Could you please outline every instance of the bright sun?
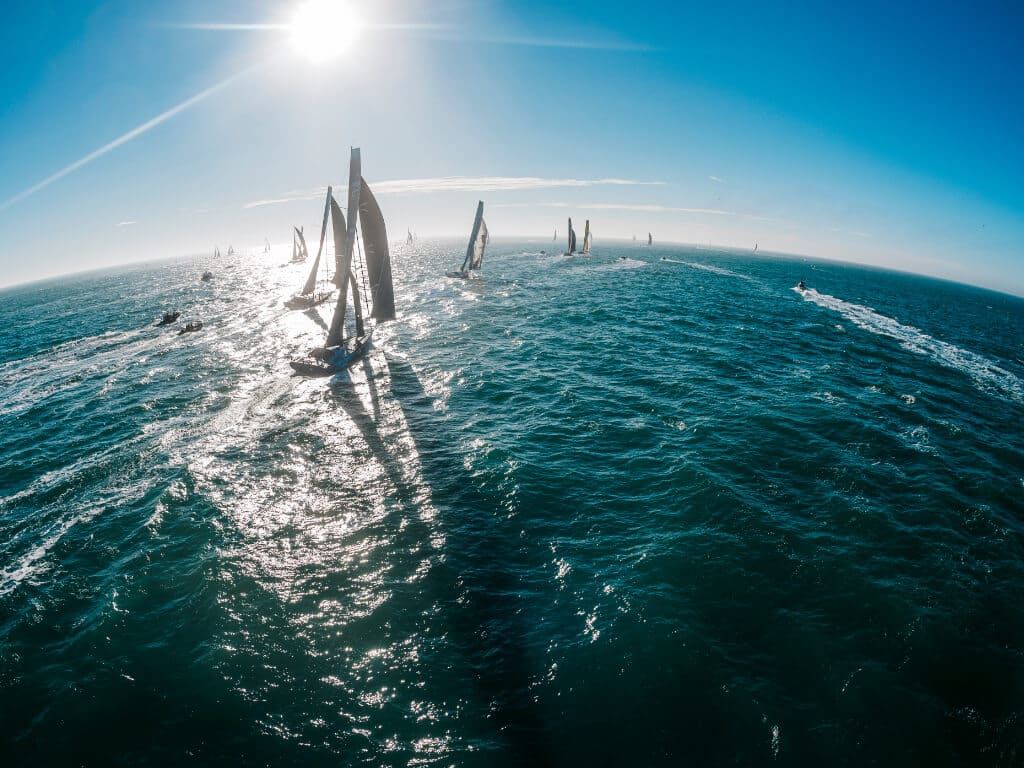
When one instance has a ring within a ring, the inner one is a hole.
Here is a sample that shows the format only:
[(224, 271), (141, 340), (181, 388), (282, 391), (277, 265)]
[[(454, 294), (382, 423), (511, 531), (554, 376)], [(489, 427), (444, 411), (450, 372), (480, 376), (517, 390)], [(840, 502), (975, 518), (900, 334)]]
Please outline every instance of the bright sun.
[(323, 62), (343, 52), (354, 42), (360, 27), (359, 20), (351, 6), (342, 0), (307, 0), (298, 7), (291, 24), (291, 44), (296, 51), (314, 62)]

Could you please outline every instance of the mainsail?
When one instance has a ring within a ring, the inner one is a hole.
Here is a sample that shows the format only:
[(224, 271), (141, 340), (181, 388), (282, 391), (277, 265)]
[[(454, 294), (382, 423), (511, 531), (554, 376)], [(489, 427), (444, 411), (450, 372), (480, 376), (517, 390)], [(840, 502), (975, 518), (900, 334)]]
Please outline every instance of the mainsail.
[(295, 228), (295, 232), (298, 237), (299, 251), (299, 257), (301, 261), (305, 261), (308, 257), (308, 248), (304, 236), (304, 227), (300, 228)]
[(366, 297), (366, 302), (372, 302), (371, 316), (379, 322), (396, 319), (391, 267), (385, 223), (379, 206), (371, 190), (363, 178), (361, 180), (361, 194), (359, 200), (359, 216), (362, 230), (367, 276), (369, 283), (370, 296)]
[(467, 250), (462, 269), (463, 274), (469, 270), (480, 269), (487, 240), (487, 228), (483, 216), (484, 202), (479, 201)]
[(351, 152), (349, 185), (348, 190), (348, 224), (346, 229), (336, 202), (331, 197), (331, 204), (334, 229), (336, 261), (336, 282), (339, 287), (339, 295), (329, 329), (325, 346), (330, 347), (339, 345), (343, 339), (343, 327), (347, 304), (348, 287), (356, 235), (356, 223), (362, 186), (360, 153), (358, 148), (353, 148)]
[[(315, 289), (317, 274), (325, 240), (326, 230), (328, 218), (331, 210), (332, 189), (329, 185), (327, 192), (322, 227), (318, 252), (304, 287), (301, 292), (301, 295), (308, 295), (313, 293)], [(342, 228), (344, 228), (344, 218), (341, 219)], [(340, 209), (337, 214), (341, 216)], [(303, 239), (303, 247), (305, 247), (305, 243)]]
[(568, 220), (568, 229), (569, 233), (568, 238), (568, 249), (567, 253), (571, 254), (575, 252), (576, 248), (576, 235), (573, 229), (572, 224), (571, 217)]
[(582, 253), (586, 254), (590, 252), (591, 246), (591, 236), (590, 229), (589, 220), (586, 220), (585, 229), (585, 234), (583, 244)]
[(651, 233), (649, 231), (648, 240), (648, 246), (654, 245), (653, 244), (653, 242)]

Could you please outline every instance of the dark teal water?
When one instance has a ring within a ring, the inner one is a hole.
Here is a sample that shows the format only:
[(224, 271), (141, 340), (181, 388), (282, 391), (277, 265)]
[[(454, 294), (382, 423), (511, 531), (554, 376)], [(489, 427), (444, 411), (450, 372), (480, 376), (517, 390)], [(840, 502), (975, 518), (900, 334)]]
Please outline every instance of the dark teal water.
[[(459, 262), (464, 244), (451, 242), (394, 249), (399, 320), (383, 329), (370, 360), (346, 382), (294, 378), (287, 361), (322, 339), (325, 314), (288, 312), (281, 303), (301, 283), (303, 268), (251, 256), (211, 263), (218, 277), (204, 285), (194, 262), (153, 265), (16, 288), (0, 295), (0, 765), (651, 765), (1010, 766), (1024, 763), (1024, 300), (921, 278), (838, 265), (704, 250), (599, 245), (591, 259), (540, 256), (538, 245), (495, 243), (478, 281), (453, 281), (437, 276)], [(149, 324), (172, 305), (205, 321), (204, 331), (181, 337)], [(802, 295), (791, 288), (802, 276), (814, 290)]]

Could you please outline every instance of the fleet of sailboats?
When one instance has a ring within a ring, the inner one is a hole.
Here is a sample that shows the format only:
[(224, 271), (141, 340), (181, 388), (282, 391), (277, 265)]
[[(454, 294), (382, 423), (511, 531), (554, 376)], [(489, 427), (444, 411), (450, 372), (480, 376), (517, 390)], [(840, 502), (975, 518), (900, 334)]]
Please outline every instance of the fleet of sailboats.
[(464, 261), (461, 268), (456, 271), (452, 271), (445, 273), (449, 277), (467, 279), (473, 270), (480, 270), (488, 238), (488, 231), (483, 216), (484, 202), (479, 201)]
[[(329, 194), (328, 200), (335, 244), (335, 281), (339, 288), (338, 298), (323, 346), (311, 350), (309, 359), (291, 361), (292, 368), (301, 374), (309, 376), (330, 376), (342, 372), (364, 355), (370, 343), (375, 326), (369, 320), (379, 324), (395, 319), (394, 294), (385, 223), (381, 211), (371, 190), (362, 177), (360, 149), (354, 147), (351, 152), (347, 212), (347, 222), (333, 196)], [(369, 315), (364, 318), (364, 301)], [(349, 293), (353, 299), (349, 306)]]

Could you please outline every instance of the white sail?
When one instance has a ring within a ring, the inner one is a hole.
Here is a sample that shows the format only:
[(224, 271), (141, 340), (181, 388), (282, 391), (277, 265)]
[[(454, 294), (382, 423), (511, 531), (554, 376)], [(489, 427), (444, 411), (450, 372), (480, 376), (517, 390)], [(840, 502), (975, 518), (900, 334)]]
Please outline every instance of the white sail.
[(483, 217), (483, 211), (484, 205), (483, 201), (479, 201), (471, 234), (462, 268), (463, 273), (469, 270), (480, 269), (487, 240), (487, 229)]
[[(351, 152), (349, 185), (348, 190), (348, 215), (347, 228), (343, 242), (337, 243), (338, 228), (336, 226), (336, 281), (339, 287), (339, 295), (331, 322), (326, 342), (327, 347), (338, 346), (343, 340), (343, 327), (347, 304), (348, 287), (356, 235), (356, 228), (360, 196), (362, 186), (360, 153), (358, 148), (353, 148)], [(340, 247), (341, 253), (337, 253)]]
[(586, 220), (585, 227), (585, 234), (583, 244), (582, 253), (589, 253), (591, 248), (591, 236), (589, 220)]

